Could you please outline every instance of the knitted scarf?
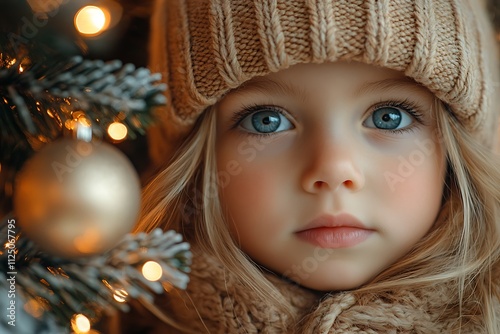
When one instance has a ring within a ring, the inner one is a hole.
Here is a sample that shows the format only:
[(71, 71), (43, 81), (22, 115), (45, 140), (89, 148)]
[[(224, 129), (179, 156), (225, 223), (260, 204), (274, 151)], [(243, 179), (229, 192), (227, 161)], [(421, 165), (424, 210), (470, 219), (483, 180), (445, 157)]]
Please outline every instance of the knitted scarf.
[[(463, 309), (460, 322), (458, 306), (449, 302), (456, 299), (453, 290), (448, 284), (436, 285), (422, 289), (400, 289), (377, 294), (360, 295), (353, 292), (340, 292), (320, 295), (270, 274), (265, 274), (269, 280), (292, 305), (294, 314), (292, 319), (280, 312), (269, 303), (257, 300), (249, 290), (214, 257), (194, 251), (194, 256), (188, 289), (184, 291), (173, 290), (156, 302), (158, 308), (195, 333), (309, 333), (319, 334), (336, 333), (423, 333), (427, 334), (440, 333), (458, 333), (458, 326), (462, 333), (484, 333), (478, 317), (473, 307)], [(141, 316), (144, 325), (139, 332), (156, 333), (175, 333), (179, 331), (158, 320)], [(128, 323), (122, 333), (137, 332)], [(132, 317), (131, 322), (137, 327), (137, 317)], [(472, 305), (478, 301), (470, 301)]]

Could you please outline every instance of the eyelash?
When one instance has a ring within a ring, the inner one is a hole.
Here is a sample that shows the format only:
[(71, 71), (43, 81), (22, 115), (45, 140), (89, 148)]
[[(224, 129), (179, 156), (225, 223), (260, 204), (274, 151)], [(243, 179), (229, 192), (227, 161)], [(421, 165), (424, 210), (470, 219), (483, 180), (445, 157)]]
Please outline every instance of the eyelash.
[[(415, 121), (421, 125), (426, 125), (423, 119), (423, 115), (419, 110), (418, 105), (408, 100), (404, 100), (402, 101), (384, 101), (376, 104), (370, 108), (369, 115), (371, 115), (374, 111), (383, 107), (392, 107), (401, 109), (409, 114)], [(234, 113), (231, 118), (232, 125), (232, 129), (236, 129), (246, 117), (256, 112), (262, 111), (262, 109), (267, 109), (281, 114), (289, 119), (294, 117), (284, 112), (281, 108), (271, 105), (263, 105), (255, 104), (243, 108), (243, 109)], [(409, 131), (414, 131), (418, 125), (416, 125), (400, 129), (386, 129), (388, 130), (378, 129), (383, 131), (387, 131), (392, 133), (399, 134)], [(275, 134), (274, 132), (266, 133), (259, 133), (247, 132), (248, 135), (261, 136), (270, 136)]]
[[(279, 113), (285, 117), (293, 124), (292, 120), (293, 116), (285, 112), (280, 108), (276, 106), (270, 105), (263, 105), (256, 104), (245, 107), (241, 110), (234, 113), (231, 118), (231, 123), (233, 124), (232, 129), (237, 128), (244, 119), (248, 116), (256, 112), (262, 111), (264, 109), (270, 110)], [(246, 132), (247, 135), (260, 136), (258, 137), (267, 136), (271, 136), (276, 134), (275, 132), (265, 133), (260, 133)]]
[(419, 110), (419, 106), (411, 101), (407, 100), (401, 101), (386, 101), (378, 103), (370, 108), (369, 115), (370, 115), (378, 109), (385, 107), (389, 107), (398, 108), (409, 114), (418, 124), (416, 125), (409, 126), (405, 128), (399, 129), (380, 129), (378, 130), (387, 131), (396, 134), (404, 133), (409, 131), (413, 131), (420, 125), (426, 125), (423, 118), (423, 114)]

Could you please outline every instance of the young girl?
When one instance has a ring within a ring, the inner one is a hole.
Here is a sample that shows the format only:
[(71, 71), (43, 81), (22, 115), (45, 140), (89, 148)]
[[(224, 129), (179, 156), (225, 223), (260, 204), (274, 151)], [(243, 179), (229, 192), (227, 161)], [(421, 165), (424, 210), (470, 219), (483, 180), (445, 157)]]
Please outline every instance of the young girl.
[(497, 68), (493, 34), (480, 0), (355, 0), (351, 1), (189, 0), (157, 0), (153, 22), (153, 65), (167, 78), (170, 98), (161, 135), (174, 157), (161, 156), (168, 164), (145, 189), (143, 217), (137, 230), (149, 231), (157, 227), (179, 230), (192, 245), (194, 258), (187, 291), (171, 291), (156, 305), (168, 316), (146, 321), (152, 332), (240, 333), (500, 333), (500, 174), (498, 158), (492, 152), (498, 118)]

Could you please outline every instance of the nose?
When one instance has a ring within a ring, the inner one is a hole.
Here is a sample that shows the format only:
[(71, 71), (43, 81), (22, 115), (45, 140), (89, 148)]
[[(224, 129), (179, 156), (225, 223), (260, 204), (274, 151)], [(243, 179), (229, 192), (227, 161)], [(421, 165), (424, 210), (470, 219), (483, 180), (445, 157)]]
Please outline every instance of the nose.
[(305, 191), (311, 193), (315, 193), (323, 191), (336, 191), (342, 188), (354, 192), (363, 188), (365, 183), (365, 176), (362, 169), (361, 153), (356, 151), (355, 145), (350, 145), (348, 139), (323, 138), (319, 140), (313, 145), (307, 145), (309, 148), (306, 155), (305, 163), (302, 175), (302, 186)]

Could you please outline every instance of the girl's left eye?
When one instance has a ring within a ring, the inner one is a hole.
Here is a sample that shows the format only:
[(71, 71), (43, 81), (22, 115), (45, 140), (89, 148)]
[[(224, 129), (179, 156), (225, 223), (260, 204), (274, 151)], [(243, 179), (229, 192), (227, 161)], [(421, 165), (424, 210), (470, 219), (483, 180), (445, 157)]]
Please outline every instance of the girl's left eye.
[(264, 134), (273, 133), (284, 131), (291, 129), (295, 126), (280, 112), (268, 107), (262, 107), (259, 111), (255, 111), (243, 117), (239, 123), (239, 126), (248, 131), (252, 133), (260, 133)]
[(412, 116), (406, 111), (401, 108), (390, 106), (386, 106), (378, 108), (369, 115), (369, 116), (363, 123), (366, 127), (373, 128), (390, 131), (397, 130), (401, 130), (406, 128), (412, 124), (414, 120)]

